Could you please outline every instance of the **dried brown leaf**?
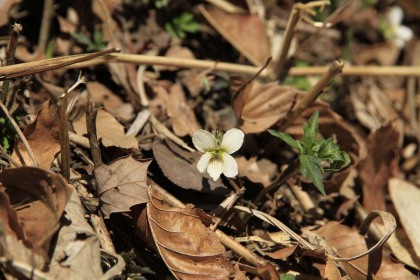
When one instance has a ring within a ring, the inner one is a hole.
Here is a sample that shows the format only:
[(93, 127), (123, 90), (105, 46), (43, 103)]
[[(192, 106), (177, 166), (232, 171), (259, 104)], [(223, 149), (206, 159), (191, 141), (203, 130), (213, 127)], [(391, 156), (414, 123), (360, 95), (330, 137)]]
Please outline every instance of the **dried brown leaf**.
[(257, 15), (245, 14), (230, 14), (220, 9), (214, 7), (208, 8), (200, 7), (200, 10), (204, 16), (214, 28), (244, 56), (255, 65), (262, 65), (271, 56), (270, 43), (263, 23)]
[(132, 119), (133, 115), (133, 107), (129, 104), (125, 104), (120, 97), (116, 95), (108, 88), (102, 84), (98, 82), (88, 82), (86, 85), (88, 91), (91, 98), (91, 102), (103, 104), (104, 108), (113, 115), (118, 118), (126, 121)]
[(179, 279), (228, 279), (229, 275), (234, 274), (234, 269), (227, 260), (225, 254), (226, 252), (224, 247), (213, 231), (203, 224), (202, 219), (204, 213), (192, 207), (178, 208), (168, 206), (158, 192), (155, 192), (151, 187), (150, 192), (150, 201), (147, 205), (147, 218), (154, 241), (159, 252), (171, 272)]
[(60, 222), (61, 216), (73, 190), (67, 184), (61, 176), (39, 168), (33, 167), (21, 167), (3, 171), (0, 175), (0, 182), (3, 186), (3, 191), (8, 197), (11, 205), (15, 205), (13, 209), (16, 213), (17, 220), (24, 236), (23, 242), (36, 253), (42, 256), (47, 260), (50, 246), (50, 241), (60, 226)]
[(147, 170), (151, 161), (140, 162), (130, 157), (121, 158), (108, 165), (104, 164), (94, 169), (94, 173), (97, 183), (99, 196), (101, 204), (101, 209), (107, 219), (110, 214), (129, 211), (132, 206), (148, 202), (149, 199), (147, 191)]
[(414, 250), (418, 258), (420, 258), (420, 218), (418, 214), (420, 211), (420, 207), (419, 203), (420, 199), (420, 189), (416, 186), (404, 180), (397, 178), (392, 178), (389, 182), (389, 191), (394, 205), (396, 209), (401, 222), (410, 240)]
[(228, 193), (228, 189), (223, 184), (221, 179), (215, 181), (206, 173), (200, 173), (196, 166), (202, 154), (199, 152), (189, 152), (183, 149), (171, 142), (167, 141), (166, 144), (161, 142), (154, 142), (153, 149), (154, 156), (159, 166), (166, 177), (175, 184), (183, 188), (195, 190), (204, 193), (209, 193), (217, 195), (225, 195)]
[[(352, 279), (366, 279), (368, 271), (368, 268), (374, 275), (375, 279), (416, 279), (416, 277), (407, 270), (406, 270), (402, 264), (393, 262), (389, 253), (383, 249), (381, 254), (381, 250), (376, 250), (369, 255), (349, 262), (341, 262), (348, 276)], [(348, 258), (365, 253), (372, 244), (372, 242), (363, 236), (356, 230), (340, 224), (337, 222), (331, 221), (314, 232), (326, 242), (330, 246), (335, 250), (337, 255), (344, 258)]]
[(388, 181), (397, 171), (397, 147), (399, 135), (397, 131), (394, 129), (392, 124), (389, 124), (371, 132), (367, 139), (366, 147), (368, 153), (366, 159), (361, 162), (359, 166), (359, 174), (363, 190), (363, 205), (368, 212), (376, 209), (381, 210), (385, 210), (385, 194)]
[(101, 264), (100, 246), (98, 237), (86, 220), (84, 211), (77, 193), (74, 191), (69, 201), (65, 208), (66, 214), (65, 216), (66, 222), (61, 228), (58, 233), (56, 244), (49, 268), (48, 274), (55, 279), (66, 279), (70, 280), (87, 279), (100, 279), (103, 275)]
[(233, 77), (230, 82), (234, 85), (234, 88), (231, 87), (231, 91), (234, 95), (232, 104), (235, 113), (241, 123), (240, 128), (246, 133), (259, 133), (264, 131), (272, 126), (280, 120), (286, 117), (295, 104), (297, 99), (301, 93), (292, 87), (285, 86), (281, 86), (276, 83), (272, 83), (262, 84), (257, 81), (252, 81), (240, 91), (235, 94), (237, 86), (246, 81), (241, 78)]
[(239, 174), (246, 176), (249, 180), (255, 183), (261, 183), (265, 188), (271, 183), (271, 179), (274, 177), (277, 170), (277, 165), (266, 159), (261, 159), (257, 161), (256, 157), (253, 157), (248, 160), (242, 156), (237, 159)]
[[(98, 139), (102, 139), (103, 145), (107, 147), (112, 146), (129, 149), (131, 148), (138, 149), (137, 139), (132, 135), (125, 135), (124, 128), (111, 114), (103, 110), (99, 110), (97, 116), (96, 122)], [(87, 134), (86, 123), (86, 114), (84, 114), (78, 119), (73, 122), (73, 126), (75, 130), (78, 135), (82, 135)]]
[(16, 4), (20, 3), (23, 0), (2, 0), (4, 1), (0, 1), (0, 14), (2, 15), (0, 18), (0, 27), (1, 27), (7, 24), (9, 20), (9, 17), (7, 16), (12, 7)]
[[(46, 101), (39, 110), (37, 116), (34, 121), (27, 125), (25, 129), (24, 134), (39, 163), (40, 167), (48, 170), (56, 156), (60, 152), (59, 131), (59, 121), (56, 106), (50, 101)], [(32, 163), (30, 156), (23, 143), (19, 142), (16, 147), (12, 157), (23, 165), (28, 165)]]
[(174, 84), (169, 88), (169, 93), (161, 87), (156, 87), (155, 91), (160, 99), (162, 99), (163, 103), (167, 109), (167, 114), (172, 120), (172, 125), (174, 132), (177, 136), (184, 136), (188, 135), (192, 136), (194, 132), (201, 128), (198, 124), (194, 113), (190, 106), (186, 102), (186, 100), (184, 92), (180, 84)]

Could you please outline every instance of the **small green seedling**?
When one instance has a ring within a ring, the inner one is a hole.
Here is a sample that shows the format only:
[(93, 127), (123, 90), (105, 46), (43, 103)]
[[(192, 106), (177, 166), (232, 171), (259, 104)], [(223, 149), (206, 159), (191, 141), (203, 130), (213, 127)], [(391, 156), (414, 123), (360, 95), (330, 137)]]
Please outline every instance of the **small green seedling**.
[(186, 33), (193, 33), (197, 32), (200, 28), (200, 24), (195, 21), (193, 16), (194, 15), (188, 12), (183, 12), (183, 13), (176, 17), (170, 22), (165, 23), (165, 29), (172, 37), (176, 37), (181, 39), (185, 39), (186, 35)]
[[(302, 141), (296, 140), (289, 135), (275, 130), (269, 129), (268, 132), (274, 136), (279, 138), (298, 151), (299, 156), (298, 157), (302, 175), (311, 180), (321, 193), (325, 195), (325, 190), (323, 182), (323, 173), (326, 171), (338, 171), (348, 165), (351, 160), (347, 153), (343, 151), (334, 143), (333, 138), (326, 139), (316, 139), (318, 132), (318, 112), (315, 112), (311, 117), (308, 123), (304, 123), (304, 133)], [(330, 165), (324, 169), (322, 162), (326, 162)]]
[(100, 51), (106, 48), (106, 43), (103, 38), (103, 35), (102, 30), (95, 30), (93, 33), (92, 39), (87, 36), (83, 33), (80, 32), (76, 33), (70, 33), (70, 34), (78, 43), (86, 46), (87, 47), (87, 51)]

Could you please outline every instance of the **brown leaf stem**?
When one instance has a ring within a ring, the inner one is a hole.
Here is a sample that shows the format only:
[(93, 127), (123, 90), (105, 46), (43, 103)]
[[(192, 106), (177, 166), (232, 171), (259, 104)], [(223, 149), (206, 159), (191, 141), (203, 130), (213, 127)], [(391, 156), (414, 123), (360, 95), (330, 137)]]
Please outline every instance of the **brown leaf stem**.
[(340, 60), (334, 60), (331, 64), (327, 71), (324, 74), (312, 88), (311, 90), (303, 99), (299, 100), (295, 107), (284, 123), (280, 124), (280, 131), (283, 131), (291, 125), (296, 119), (309, 105), (313, 103), (323, 90), (328, 84), (337, 74), (341, 73), (344, 66), (344, 61)]
[(265, 188), (260, 191), (253, 202), (257, 206), (260, 202), (265, 196), (269, 192), (278, 188), (282, 185), (299, 170), (300, 166), (300, 164), (298, 158), (297, 158), (290, 164), (289, 164), (287, 168), (282, 172), (280, 176), (276, 179), (269, 185)]
[(94, 103), (89, 101), (88, 110), (88, 112), (86, 118), (86, 122), (88, 133), (89, 142), (93, 160), (95, 168), (97, 168), (102, 165), (102, 161), (101, 154), (97, 137), (96, 128), (96, 117), (98, 112), (98, 108)]

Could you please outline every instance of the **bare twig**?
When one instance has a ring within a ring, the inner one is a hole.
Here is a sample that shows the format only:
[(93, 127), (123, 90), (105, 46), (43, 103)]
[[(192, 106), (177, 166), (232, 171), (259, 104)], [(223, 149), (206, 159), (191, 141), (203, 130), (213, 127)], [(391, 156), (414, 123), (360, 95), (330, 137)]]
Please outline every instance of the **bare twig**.
[(293, 123), (298, 116), (311, 104), (313, 103), (325, 87), (330, 82), (333, 77), (342, 72), (344, 66), (344, 62), (341, 60), (335, 60), (330, 66), (327, 71), (320, 79), (312, 88), (310, 92), (302, 99), (298, 102), (292, 112), (290, 113), (282, 124), (280, 124), (280, 131), (284, 131), (289, 125)]
[(51, 22), (52, 17), (54, 9), (53, 4), (54, 6), (54, 0), (44, 0), (43, 13), (40, 30), (38, 42), (38, 45), (40, 49), (40, 51), (44, 53), (46, 49), (48, 42), (50, 32)]
[(278, 188), (282, 185), (292, 176), (299, 170), (300, 166), (299, 160), (297, 158), (290, 164), (289, 164), (287, 168), (282, 172), (280, 176), (276, 179), (269, 185), (260, 191), (256, 197), (253, 202), (257, 206), (267, 193), (273, 190)]
[(60, 124), (59, 129), (60, 148), (61, 160), (61, 171), (64, 178), (69, 182), (70, 176), (70, 153), (68, 127), (68, 117), (67, 110), (68, 96), (66, 91), (59, 99), (57, 103), (58, 107)]
[(60, 120), (60, 129), (59, 133), (60, 139), (61, 161), (61, 170), (64, 177), (68, 182), (70, 178), (70, 149), (69, 140), (68, 117), (68, 94), (72, 91), (78, 86), (83, 83), (85, 83), (85, 78), (80, 73), (77, 81), (67, 90), (60, 96), (58, 102), (57, 101)]
[(73, 64), (85, 61), (101, 56), (115, 52), (119, 52), (119, 49), (114, 48), (112, 49), (106, 50), (98, 52), (78, 55), (67, 56), (41, 60), (37, 61), (24, 63), (2, 67), (0, 67), (0, 81), (21, 77), (28, 75), (39, 73), (65, 67)]
[(116, 254), (116, 252), (115, 248), (111, 239), (107, 228), (102, 217), (98, 216), (99, 215), (91, 214), (90, 219), (91, 223), (99, 239), (100, 244), (102, 248), (114, 254)]
[(39, 165), (37, 158), (34, 153), (28, 142), (26, 138), (20, 129), (18, 125), (9, 113), (7, 109), (1, 100), (0, 101), (0, 106), (5, 115), (9, 120), (17, 133), (19, 136), (26, 149), (27, 150), (32, 162), (33, 166), (38, 167)]
[(88, 132), (89, 140), (90, 147), (94, 164), (95, 168), (97, 168), (102, 165), (102, 161), (101, 154), (97, 137), (96, 128), (96, 118), (98, 111), (98, 109), (94, 103), (89, 101), (88, 109), (88, 113), (86, 117), (86, 123)]

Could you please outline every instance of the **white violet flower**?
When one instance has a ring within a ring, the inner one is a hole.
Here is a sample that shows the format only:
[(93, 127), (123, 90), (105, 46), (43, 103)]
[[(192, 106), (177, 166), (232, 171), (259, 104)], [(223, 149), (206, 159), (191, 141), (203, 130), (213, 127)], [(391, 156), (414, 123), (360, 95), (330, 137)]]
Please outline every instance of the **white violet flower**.
[(412, 39), (413, 35), (413, 31), (407, 26), (401, 24), (403, 20), (404, 14), (403, 9), (398, 6), (392, 6), (386, 15), (386, 19), (389, 25), (384, 31), (385, 33), (385, 37), (393, 43), (399, 48), (403, 48), (406, 42)]
[(237, 163), (234, 158), (230, 155), (238, 150), (243, 144), (244, 133), (240, 129), (232, 128), (223, 135), (217, 132), (215, 136), (206, 130), (199, 130), (194, 133), (192, 139), (194, 145), (200, 152), (204, 153), (200, 159), (197, 165), (198, 170), (202, 173), (207, 171), (214, 181), (218, 179), (222, 173), (227, 177), (235, 177), (238, 173), (238, 168)]

